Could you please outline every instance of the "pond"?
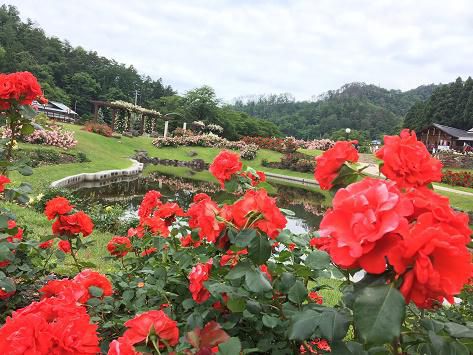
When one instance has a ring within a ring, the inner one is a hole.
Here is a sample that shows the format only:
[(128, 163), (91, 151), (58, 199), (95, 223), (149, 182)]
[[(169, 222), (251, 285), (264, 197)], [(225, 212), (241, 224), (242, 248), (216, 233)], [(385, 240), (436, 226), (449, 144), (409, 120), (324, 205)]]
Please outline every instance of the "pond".
[[(138, 207), (145, 193), (152, 189), (160, 191), (164, 201), (175, 201), (181, 206), (186, 209), (192, 201), (193, 196), (197, 193), (204, 192), (211, 196), (213, 200), (219, 203), (225, 202), (230, 203), (238, 197), (221, 190), (218, 184), (159, 174), (153, 174), (146, 177), (135, 178), (94, 182), (86, 182), (70, 187), (80, 197), (89, 201), (110, 205), (118, 203), (126, 206), (126, 212), (123, 218), (133, 218), (137, 216)], [(297, 187), (270, 182), (274, 188), (273, 195), (277, 200), (278, 207), (293, 211), (294, 216), (287, 216), (288, 223), (286, 228), (295, 233), (304, 233), (318, 228), (324, 209), (323, 204), (325, 197), (322, 193)]]

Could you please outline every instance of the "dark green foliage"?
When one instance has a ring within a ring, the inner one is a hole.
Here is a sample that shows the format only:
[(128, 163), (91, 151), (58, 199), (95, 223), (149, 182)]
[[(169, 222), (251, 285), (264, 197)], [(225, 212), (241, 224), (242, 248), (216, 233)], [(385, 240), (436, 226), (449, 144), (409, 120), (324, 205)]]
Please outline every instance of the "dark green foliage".
[(329, 137), (333, 132), (348, 128), (364, 132), (370, 139), (379, 138), (385, 133), (390, 134), (398, 133), (401, 126), (402, 118), (413, 104), (427, 99), (436, 86), (434, 85), (421, 86), (415, 89), (404, 92), (397, 90), (388, 90), (372, 85), (361, 83), (350, 83), (337, 90), (328, 92), (311, 101), (297, 101), (291, 96), (287, 94), (254, 97), (247, 100), (238, 99), (233, 107), (238, 110), (257, 117), (266, 119), (276, 124), (284, 134), (300, 138), (309, 139), (324, 137)]
[(427, 101), (418, 103), (411, 108), (405, 117), (404, 126), (415, 130), (419, 130), (428, 126), (433, 123), (437, 123), (456, 128), (468, 130), (473, 127), (473, 80), (470, 76), (465, 82), (459, 76), (456, 81), (449, 84), (438, 87)]
[(37, 27), (29, 20), (25, 23), (21, 21), (17, 10), (14, 6), (1, 5), (0, 10), (0, 72), (30, 71), (38, 78), (47, 98), (51, 100), (56, 100), (77, 108), (78, 114), (90, 113), (92, 109), (90, 99), (121, 100), (134, 101), (135, 87), (140, 93), (138, 104), (148, 107), (154, 101), (161, 97), (175, 94), (171, 87), (163, 84), (161, 79), (153, 80), (147, 76), (140, 75), (133, 66), (126, 66), (115, 61), (101, 56), (96, 52), (86, 50), (80, 47), (73, 47), (66, 41), (64, 42), (54, 37), (47, 37), (42, 29)]

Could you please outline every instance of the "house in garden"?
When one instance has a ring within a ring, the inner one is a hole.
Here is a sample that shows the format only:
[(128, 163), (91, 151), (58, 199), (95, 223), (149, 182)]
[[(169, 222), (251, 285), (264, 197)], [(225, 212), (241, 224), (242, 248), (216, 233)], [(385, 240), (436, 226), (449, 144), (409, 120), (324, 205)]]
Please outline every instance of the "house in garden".
[(451, 150), (462, 151), (468, 146), (473, 147), (473, 128), (468, 131), (439, 124), (435, 123), (418, 132), (418, 138), (425, 144), (429, 151), (446, 150), (453, 149)]
[(67, 106), (60, 102), (50, 101), (46, 104), (42, 104), (34, 100), (33, 106), (37, 107), (38, 111), (46, 114), (49, 118), (62, 121), (69, 122), (74, 121), (79, 118), (78, 114)]

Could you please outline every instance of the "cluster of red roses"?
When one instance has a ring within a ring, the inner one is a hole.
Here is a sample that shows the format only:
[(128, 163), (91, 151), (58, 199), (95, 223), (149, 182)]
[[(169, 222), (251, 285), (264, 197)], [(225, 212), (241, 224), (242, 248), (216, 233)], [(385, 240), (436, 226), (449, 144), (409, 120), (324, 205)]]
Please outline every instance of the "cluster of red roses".
[(28, 306), (13, 312), (12, 316), (7, 318), (6, 322), (0, 329), (0, 353), (5, 354), (96, 354), (100, 352), (97, 325), (91, 323), (90, 318), (84, 305), (90, 297), (89, 288), (93, 286), (101, 289), (104, 297), (112, 294), (112, 285), (106, 277), (92, 270), (84, 270), (72, 279), (56, 280), (51, 281), (40, 290), (41, 296), (41, 301), (32, 303)]
[(10, 183), (12, 181), (7, 177), (5, 176), (0, 174), (0, 192), (4, 192), (5, 189), (5, 185)]
[[(86, 237), (92, 233), (94, 225), (89, 216), (82, 211), (72, 213), (73, 207), (67, 199), (63, 197), (55, 197), (47, 202), (44, 213), (50, 221), (51, 220), (56, 219), (52, 225), (53, 234), (56, 235), (61, 239), (58, 243), (58, 248), (65, 253), (71, 253), (71, 240), (80, 234), (84, 237)], [(50, 239), (40, 244), (40, 248), (46, 249), (52, 246), (54, 239)]]
[[(390, 271), (392, 276), (390, 281), (401, 284), (400, 289), (407, 302), (412, 301), (420, 308), (431, 308), (435, 303), (447, 300), (453, 303), (453, 296), (458, 294), (473, 274), (472, 256), (467, 247), (471, 239), (471, 231), (468, 226), (468, 215), (452, 210), (446, 197), (439, 196), (425, 185), (441, 179), (441, 163), (430, 156), (425, 146), (417, 140), (415, 134), (404, 130), (400, 136), (385, 137), (385, 145), (377, 153), (378, 158), (383, 159), (381, 171), (390, 181), (368, 178), (340, 190), (334, 195), (333, 208), (326, 212), (320, 225), (320, 238), (313, 239), (311, 244), (329, 253), (334, 263), (345, 269), (364, 269), (367, 273), (380, 274)], [(344, 142), (347, 159), (354, 159), (353, 150)], [(334, 148), (340, 163), (343, 160), (339, 142)], [(333, 166), (325, 182), (330, 180), (334, 170)], [(318, 164), (317, 169), (327, 169)], [(336, 154), (327, 150), (326, 155)]]
[(11, 106), (12, 102), (15, 102), (21, 105), (31, 105), (33, 100), (37, 99), (43, 103), (47, 103), (47, 101), (44, 97), (40, 86), (35, 76), (29, 72), (15, 72), (17, 73), (5, 74), (0, 74), (0, 110), (8, 110)]
[(253, 173), (250, 171), (241, 172), (243, 165), (238, 154), (234, 153), (224, 150), (217, 155), (212, 163), (209, 168), (209, 170), (220, 183), (223, 190), (225, 182), (229, 181), (235, 176), (240, 176), (249, 179), (251, 186), (257, 186), (261, 182), (266, 181), (266, 177), (264, 173), (260, 171)]

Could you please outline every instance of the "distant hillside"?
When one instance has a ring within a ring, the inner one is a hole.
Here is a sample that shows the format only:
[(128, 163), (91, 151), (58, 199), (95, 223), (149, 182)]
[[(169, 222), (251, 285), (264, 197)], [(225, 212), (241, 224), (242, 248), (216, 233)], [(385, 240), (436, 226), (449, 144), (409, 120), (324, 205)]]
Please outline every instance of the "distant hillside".
[(473, 79), (469, 77), (464, 82), (460, 77), (453, 82), (435, 89), (429, 99), (424, 102), (419, 102), (412, 107), (407, 114), (404, 122), (404, 126), (417, 130), (428, 126), (432, 123), (438, 123), (453, 127), (467, 130), (473, 128)]
[(315, 98), (311, 101), (297, 101), (289, 94), (252, 96), (236, 99), (233, 108), (253, 116), (266, 119), (275, 123), (283, 133), (302, 138), (313, 138), (323, 136), (328, 136), (333, 132), (343, 128), (348, 128), (364, 131), (372, 138), (377, 138), (384, 134), (398, 133), (404, 116), (414, 104), (428, 99), (437, 86), (433, 84), (422, 86), (408, 91), (390, 90), (363, 83), (351, 83), (343, 86), (339, 89), (329, 91)]

